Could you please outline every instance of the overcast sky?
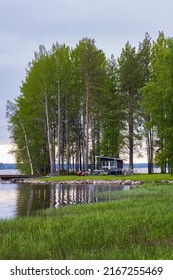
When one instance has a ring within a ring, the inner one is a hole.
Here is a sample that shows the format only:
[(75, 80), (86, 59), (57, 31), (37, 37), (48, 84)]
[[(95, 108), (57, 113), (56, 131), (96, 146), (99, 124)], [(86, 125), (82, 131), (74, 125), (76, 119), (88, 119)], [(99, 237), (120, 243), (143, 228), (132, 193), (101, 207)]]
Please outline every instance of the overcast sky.
[(20, 94), (19, 88), (25, 77), (25, 69), (28, 63), (33, 57), (34, 51), (37, 51), (40, 44), (45, 45), (46, 49), (50, 49), (53, 43), (58, 42), (74, 47), (84, 37), (89, 37), (96, 40), (96, 46), (104, 51), (108, 58), (113, 53), (117, 58), (128, 39), (132, 45), (137, 47), (139, 42), (143, 41), (146, 32), (148, 32), (154, 41), (157, 38), (159, 31), (163, 31), (166, 36), (173, 37), (173, 15), (173, 0), (0, 0), (0, 83), (0, 162), (6, 162), (11, 159), (7, 154), (8, 146), (10, 142), (7, 129), (6, 112), (6, 102), (8, 99), (12, 101)]

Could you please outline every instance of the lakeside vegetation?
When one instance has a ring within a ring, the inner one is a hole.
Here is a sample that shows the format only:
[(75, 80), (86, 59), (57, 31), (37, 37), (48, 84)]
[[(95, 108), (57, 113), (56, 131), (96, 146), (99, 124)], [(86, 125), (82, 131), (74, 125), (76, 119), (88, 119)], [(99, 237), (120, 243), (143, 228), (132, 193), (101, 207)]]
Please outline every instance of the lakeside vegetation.
[(49, 209), (39, 212), (33, 217), (26, 217), (0, 221), (0, 259), (173, 259), (173, 221), (172, 217), (173, 207), (173, 184), (154, 183), (145, 183), (142, 187), (127, 191), (112, 192), (111, 194), (116, 200), (115, 201), (74, 206), (69, 206), (57, 209)]

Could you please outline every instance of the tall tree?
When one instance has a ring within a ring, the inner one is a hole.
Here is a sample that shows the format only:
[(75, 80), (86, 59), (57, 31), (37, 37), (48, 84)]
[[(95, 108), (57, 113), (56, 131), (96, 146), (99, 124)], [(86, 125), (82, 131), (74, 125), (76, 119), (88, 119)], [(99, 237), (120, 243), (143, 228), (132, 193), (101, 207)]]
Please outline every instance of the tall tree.
[[(6, 114), (9, 121), (9, 129), (12, 135), (13, 139), (15, 139), (15, 144), (18, 144), (18, 146), (19, 146), (21, 142), (20, 139), (18, 143), (17, 143), (17, 139), (19, 139), (23, 138), (23, 146), (25, 149), (27, 154), (29, 166), (30, 166), (30, 172), (32, 176), (34, 174), (33, 163), (31, 158), (30, 147), (29, 143), (28, 134), (26, 130), (23, 117), (19, 111), (17, 111), (17, 107), (15, 104), (8, 100), (7, 103), (6, 112), (7, 112)], [(19, 133), (20, 131), (21, 135), (20, 138), (18, 133)], [(15, 125), (14, 127), (12, 124), (12, 123)], [(20, 129), (21, 127), (21, 131)]]
[[(36, 95), (37, 95), (39, 99), (38, 104), (40, 103), (41, 106), (43, 106), (43, 114), (45, 114), (45, 126), (47, 138), (47, 145), (49, 154), (50, 172), (52, 176), (55, 172), (55, 159), (53, 145), (53, 133), (54, 135), (53, 129), (55, 126), (54, 121), (52, 117), (52, 105), (51, 107), (52, 99), (52, 91), (53, 93), (52, 85), (53, 81), (52, 72), (53, 62), (50, 58), (49, 54), (46, 50), (44, 46), (40, 46), (39, 48), (39, 52), (35, 54), (35, 61), (31, 64), (33, 64), (26, 81), (28, 87), (30, 82), (30, 90), (31, 90), (29, 98), (31, 98), (31, 93), (32, 91), (32, 98), (36, 99)], [(25, 89), (23, 84), (23, 88), (22, 87), (21, 91), (23, 90), (23, 93), (25, 93)], [(34, 91), (34, 87), (36, 88), (37, 92), (35, 93)], [(35, 94), (33, 95), (34, 92)]]
[(157, 144), (158, 148), (156, 153), (155, 160), (161, 167), (162, 172), (166, 172), (166, 163), (170, 164), (169, 165), (170, 169), (172, 169), (172, 161), (173, 157), (172, 142), (173, 137), (172, 132), (172, 116), (173, 118), (172, 111), (173, 102), (172, 104), (173, 72), (173, 41), (169, 38), (165, 38), (163, 32), (161, 32), (153, 46), (152, 61), (152, 79), (143, 89), (145, 98), (144, 101), (144, 106), (146, 113), (151, 114), (151, 118), (150, 123), (156, 128), (157, 132)]
[(135, 140), (140, 139), (140, 121), (141, 123), (140, 103), (141, 97), (139, 93), (139, 89), (141, 85), (141, 71), (140, 65), (137, 54), (135, 48), (131, 46), (129, 42), (127, 42), (118, 60), (119, 68), (119, 88), (124, 99), (124, 111), (126, 115), (126, 128), (128, 132), (127, 137), (128, 141), (129, 159), (129, 168), (133, 170), (133, 163), (135, 144)]
[(89, 38), (85, 38), (79, 42), (74, 51), (77, 55), (77, 61), (79, 69), (81, 69), (77, 72), (81, 75), (80, 79), (82, 80), (84, 90), (83, 109), (82, 115), (83, 117), (83, 129), (84, 135), (83, 139), (84, 147), (83, 152), (85, 169), (88, 170), (89, 158), (89, 138), (90, 134), (89, 130), (91, 126), (91, 121), (90, 116), (98, 109), (97, 102), (98, 96), (99, 98), (103, 90), (103, 81), (105, 73), (105, 63), (106, 61), (104, 53), (95, 46), (95, 41)]
[[(151, 58), (152, 46), (151, 39), (150, 35), (146, 32), (145, 37), (141, 44), (139, 42), (138, 57), (141, 68), (141, 74), (142, 82), (141, 86), (145, 86), (151, 79)], [(146, 139), (147, 158), (148, 160), (148, 172), (149, 174), (153, 173), (153, 167), (154, 147), (154, 129), (152, 125), (151, 124), (151, 114), (147, 114), (147, 116), (143, 111), (142, 116), (143, 114), (143, 119), (144, 135)]]
[[(55, 62), (55, 71), (54, 75), (55, 81), (55, 86), (57, 93), (56, 99), (57, 105), (57, 143), (58, 173), (59, 176), (60, 172), (60, 166), (64, 164), (64, 149), (66, 145), (66, 151), (68, 170), (69, 168), (69, 156), (70, 158), (69, 149), (69, 122), (70, 114), (69, 105), (71, 101), (71, 94), (70, 90), (71, 80), (71, 70), (72, 68), (70, 54), (70, 48), (65, 45), (54, 44), (52, 48), (52, 56)], [(66, 131), (65, 135), (64, 137), (64, 131)]]
[(107, 64), (106, 68), (107, 76), (105, 80), (105, 92), (104, 101), (102, 104), (102, 123), (101, 128), (102, 126), (101, 149), (101, 154), (106, 155), (113, 157), (119, 157), (120, 150), (122, 147), (123, 140), (122, 131), (124, 126), (123, 122), (125, 117), (123, 110), (123, 97), (120, 93), (118, 89), (118, 70), (117, 63), (113, 55), (111, 59), (107, 60)]

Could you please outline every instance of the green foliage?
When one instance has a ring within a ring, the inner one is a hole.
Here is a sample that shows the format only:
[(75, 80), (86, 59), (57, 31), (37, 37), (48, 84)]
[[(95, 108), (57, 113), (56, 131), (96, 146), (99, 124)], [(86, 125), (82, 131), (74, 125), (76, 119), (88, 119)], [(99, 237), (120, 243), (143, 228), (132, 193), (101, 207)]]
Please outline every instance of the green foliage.
[(152, 75), (151, 79), (142, 90), (144, 94), (144, 98), (143, 103), (146, 115), (150, 116), (147, 126), (149, 127), (154, 126), (157, 131), (157, 142), (156, 155), (155, 160), (158, 165), (162, 167), (162, 171), (165, 171), (165, 167), (168, 162), (169, 168), (172, 174), (173, 144), (173, 135), (172, 124), (173, 114), (172, 89), (173, 81), (172, 77), (173, 73), (173, 41), (169, 38), (165, 38), (164, 34), (160, 33), (157, 41), (153, 44), (152, 55), (152, 60), (151, 69)]
[(163, 173), (167, 163), (172, 174), (173, 170), (173, 109), (172, 91), (173, 87), (173, 38), (165, 38), (164, 34), (160, 32), (156, 41), (152, 42), (148, 33), (140, 44), (138, 50), (127, 42), (124, 47), (120, 56), (117, 60), (113, 57), (106, 59), (104, 52), (96, 47), (94, 39), (83, 38), (73, 49), (65, 45), (54, 44), (49, 52), (43, 46), (39, 46), (39, 51), (35, 52), (34, 59), (28, 65), (25, 78), (20, 88), (20, 94), (14, 102), (7, 101), (7, 115), (12, 141), (14, 145), (13, 152), (16, 158), (17, 165), (22, 172), (34, 174), (56, 174), (55, 164), (63, 169), (66, 163), (68, 175), (70, 171), (70, 164), (73, 165), (73, 172), (83, 169), (87, 169), (89, 164), (95, 165), (95, 155), (101, 155), (117, 157), (129, 154), (129, 167), (133, 169), (134, 153), (140, 153), (140, 148), (145, 140), (147, 144), (147, 150), (149, 173), (153, 172), (153, 159), (161, 168)]
[[(79, 43), (74, 50), (59, 44), (53, 45), (51, 51), (47, 51), (44, 46), (40, 46), (38, 53), (35, 53), (35, 58), (28, 66), (25, 80), (22, 84), (21, 89), (21, 94), (15, 102), (16, 110), (10, 113), (11, 109), (8, 105), (8, 113), (12, 139), (16, 146), (15, 154), (18, 167), (23, 171), (30, 173), (32, 168), (34, 174), (43, 174), (48, 173), (55, 174), (55, 163), (58, 159), (58, 163), (62, 165), (67, 164), (67, 173), (69, 173), (69, 165), (75, 157), (76, 169), (87, 168), (88, 163), (94, 163), (96, 155), (100, 154), (101, 139), (105, 132), (106, 128), (102, 126), (103, 120), (103, 114), (106, 110), (105, 101), (107, 97), (105, 92), (109, 90), (105, 87), (110, 74), (106, 71), (106, 61), (105, 54), (95, 46), (95, 41), (88, 38), (83, 38)], [(114, 137), (114, 145), (112, 149), (116, 155), (118, 150), (118, 140), (120, 127), (118, 127), (118, 133), (115, 129), (109, 136), (109, 142)], [(112, 154), (112, 150), (107, 152)], [(20, 122), (18, 120), (20, 116)]]
[(105, 100), (104, 105), (102, 108), (102, 127), (101, 154), (110, 156), (114, 157), (118, 157), (122, 147), (123, 137), (122, 135), (124, 115), (123, 108), (123, 100), (122, 96), (118, 90), (118, 68), (117, 63), (113, 55), (107, 62), (106, 68), (107, 78), (105, 82)]
[(137, 143), (140, 138), (141, 113), (141, 107), (140, 103), (141, 97), (139, 90), (141, 86), (142, 76), (141, 67), (139, 59), (135, 48), (131, 46), (128, 41), (123, 49), (119, 59), (118, 58), (119, 72), (119, 89), (123, 97), (123, 106), (125, 114), (125, 124), (124, 135), (126, 140), (125, 143), (128, 148), (126, 150), (129, 154), (129, 164), (131, 169), (133, 169), (133, 162), (135, 146), (139, 143)]

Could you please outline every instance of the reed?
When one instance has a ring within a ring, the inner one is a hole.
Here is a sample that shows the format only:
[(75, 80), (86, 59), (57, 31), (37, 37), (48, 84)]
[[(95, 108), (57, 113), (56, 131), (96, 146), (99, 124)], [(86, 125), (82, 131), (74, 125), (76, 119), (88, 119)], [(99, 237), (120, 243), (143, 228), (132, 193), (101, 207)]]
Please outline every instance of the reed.
[(148, 259), (173, 259), (173, 221), (172, 217), (173, 209), (173, 185), (146, 184), (139, 188), (128, 191), (128, 197), (126, 191), (117, 192), (111, 195), (121, 195), (120, 199), (108, 202), (65, 207), (58, 209), (50, 209), (39, 212), (33, 217), (20, 218), (0, 221), (0, 259), (9, 260), (24, 259), (56, 259), (60, 260), (64, 259), (68, 260), (75, 259)]

